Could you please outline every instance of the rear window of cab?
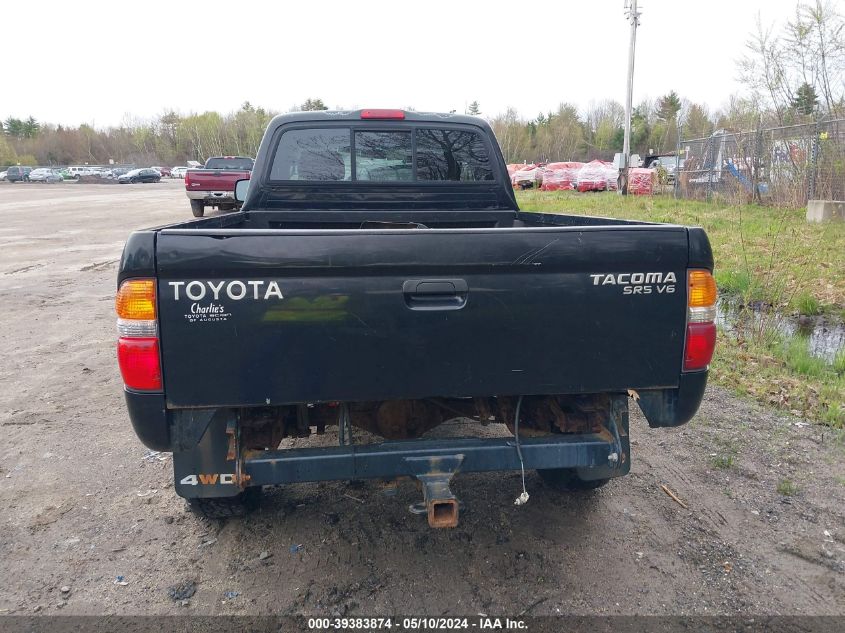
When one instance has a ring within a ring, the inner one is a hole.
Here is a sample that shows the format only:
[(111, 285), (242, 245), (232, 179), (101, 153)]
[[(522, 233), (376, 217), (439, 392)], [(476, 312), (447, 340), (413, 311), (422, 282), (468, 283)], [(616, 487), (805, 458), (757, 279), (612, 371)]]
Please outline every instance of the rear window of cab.
[(476, 131), (422, 127), (404, 130), (378, 130), (327, 127), (289, 129), (282, 134), (276, 148), (270, 174), (270, 181), (329, 182), (482, 182), (495, 180), (490, 154), (481, 134)]
[(209, 158), (204, 167), (205, 169), (222, 170), (230, 170), (251, 171), (253, 168), (253, 160), (249, 158), (237, 157), (221, 157), (219, 158)]

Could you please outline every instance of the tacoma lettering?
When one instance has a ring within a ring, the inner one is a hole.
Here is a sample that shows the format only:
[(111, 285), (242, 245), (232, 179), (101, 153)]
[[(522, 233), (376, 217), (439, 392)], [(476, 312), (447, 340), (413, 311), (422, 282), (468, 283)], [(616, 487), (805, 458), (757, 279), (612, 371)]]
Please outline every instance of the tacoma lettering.
[(677, 279), (674, 272), (669, 272), (665, 273), (659, 272), (639, 272), (637, 273), (618, 273), (620, 274), (609, 273), (589, 274), (594, 286), (603, 285), (616, 285), (663, 284), (676, 283)]

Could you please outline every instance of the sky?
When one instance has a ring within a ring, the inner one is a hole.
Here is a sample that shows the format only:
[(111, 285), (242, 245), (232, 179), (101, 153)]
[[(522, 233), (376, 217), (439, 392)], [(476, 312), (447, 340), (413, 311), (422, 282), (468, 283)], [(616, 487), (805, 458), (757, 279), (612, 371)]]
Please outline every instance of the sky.
[[(136, 119), (149, 119), (171, 109), (181, 113), (236, 110), (243, 102), (285, 112), (309, 97), (319, 97), (330, 107), (408, 107), (428, 111), (464, 111), (470, 102), (478, 100), (483, 115), (491, 117), (511, 106), (527, 117), (557, 109), (559, 102), (572, 102), (580, 108), (608, 98), (624, 103), (630, 26), (626, 20), (623, 0), (449, 1), (316, 0), (271, 2), (196, 0), (134, 3), (87, 1), (71, 10), (67, 1), (40, 0), (37, 18), (18, 21), (3, 28), (3, 47), (23, 63), (5, 69), (0, 79), (0, 118), (32, 116), (47, 123), (104, 127)], [(716, 109), (744, 88), (738, 83), (736, 65), (759, 13), (764, 24), (782, 23), (793, 15), (797, 0), (641, 0), (634, 83), (634, 103), (675, 90), (680, 96)]]

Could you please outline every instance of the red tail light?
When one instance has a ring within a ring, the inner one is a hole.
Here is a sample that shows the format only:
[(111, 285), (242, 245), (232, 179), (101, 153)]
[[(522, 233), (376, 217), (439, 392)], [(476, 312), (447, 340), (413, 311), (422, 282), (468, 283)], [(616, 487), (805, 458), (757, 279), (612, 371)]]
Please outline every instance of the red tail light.
[(716, 342), (716, 327), (715, 323), (710, 322), (708, 323), (688, 323), (687, 328), (686, 345), (684, 359), (684, 371), (690, 371), (706, 369), (712, 359)]
[(130, 389), (145, 391), (160, 391), (162, 387), (162, 380), (159, 356), (159, 346), (157, 338), (136, 338), (120, 337), (118, 341), (118, 361), (125, 386)]
[(129, 389), (145, 391), (162, 391), (162, 375), (157, 334), (156, 288), (154, 279), (129, 279), (121, 283), (116, 299), (116, 310), (118, 317), (117, 328), (119, 333), (117, 352), (119, 366), (125, 386)]
[(360, 118), (363, 119), (392, 119), (401, 120), (405, 119), (405, 113), (403, 110), (393, 109), (367, 109), (361, 111)]
[(707, 369), (714, 352), (716, 340), (716, 327), (715, 322), (716, 314), (717, 288), (711, 272), (705, 269), (693, 269), (688, 271), (688, 314), (683, 366), (683, 371), (694, 371)]
[(189, 186), (190, 186), (191, 182), (190, 176), (190, 172), (189, 170), (185, 172), (185, 177), (184, 179), (186, 187)]

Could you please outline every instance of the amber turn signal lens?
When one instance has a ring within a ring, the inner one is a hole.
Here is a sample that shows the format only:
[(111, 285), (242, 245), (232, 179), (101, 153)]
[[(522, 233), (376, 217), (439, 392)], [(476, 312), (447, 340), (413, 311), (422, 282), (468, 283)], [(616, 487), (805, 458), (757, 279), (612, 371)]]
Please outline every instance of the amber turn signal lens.
[(709, 307), (715, 305), (717, 297), (717, 289), (715, 281), (711, 273), (707, 270), (690, 270), (688, 274), (689, 286), (688, 307)]
[(155, 284), (153, 279), (130, 279), (122, 283), (117, 294), (115, 304), (118, 317), (122, 319), (141, 320), (156, 320), (155, 297)]

